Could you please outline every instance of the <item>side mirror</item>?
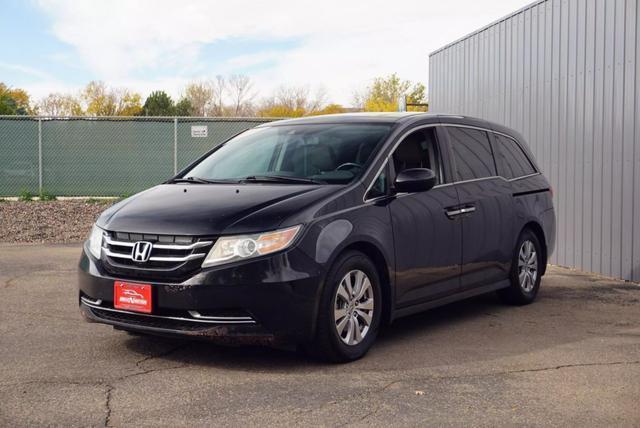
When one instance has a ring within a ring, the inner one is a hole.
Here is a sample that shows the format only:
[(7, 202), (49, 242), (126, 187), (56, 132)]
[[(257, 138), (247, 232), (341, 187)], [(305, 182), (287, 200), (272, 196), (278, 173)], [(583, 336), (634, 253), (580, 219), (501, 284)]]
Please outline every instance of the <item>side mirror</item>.
[(436, 174), (431, 169), (421, 168), (413, 168), (401, 171), (396, 177), (394, 185), (397, 192), (418, 192), (427, 191), (434, 187), (437, 181)]

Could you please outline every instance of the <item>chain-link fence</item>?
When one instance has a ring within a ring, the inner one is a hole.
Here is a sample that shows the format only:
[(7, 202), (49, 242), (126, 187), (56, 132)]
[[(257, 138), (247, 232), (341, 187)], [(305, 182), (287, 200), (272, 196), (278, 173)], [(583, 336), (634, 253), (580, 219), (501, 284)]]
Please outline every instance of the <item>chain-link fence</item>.
[(213, 147), (240, 132), (273, 119), (235, 118), (150, 118), (143, 117), (91, 118), (84, 117), (70, 118), (0, 116), (0, 196), (14, 196), (25, 191), (35, 194), (43, 192), (60, 196), (112, 196), (132, 193), (162, 182)]

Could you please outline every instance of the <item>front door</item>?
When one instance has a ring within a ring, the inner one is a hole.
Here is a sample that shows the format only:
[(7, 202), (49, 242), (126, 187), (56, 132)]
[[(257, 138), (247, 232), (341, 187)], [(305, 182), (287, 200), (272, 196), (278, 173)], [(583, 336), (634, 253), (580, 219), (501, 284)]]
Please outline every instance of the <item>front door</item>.
[(440, 147), (438, 143), (436, 127), (428, 127), (417, 130), (406, 136), (394, 152), (389, 166), (392, 171), (390, 175), (394, 177), (396, 173), (408, 168), (428, 168), (434, 170), (439, 178), (438, 184), (429, 191), (397, 195), (390, 203), (390, 210), (394, 235), (396, 267), (396, 303), (398, 307), (408, 306), (445, 296), (459, 290), (459, 284), (462, 239), (461, 230), (461, 223), (448, 217), (447, 210), (460, 204), (454, 186), (446, 183), (447, 179), (444, 171)]

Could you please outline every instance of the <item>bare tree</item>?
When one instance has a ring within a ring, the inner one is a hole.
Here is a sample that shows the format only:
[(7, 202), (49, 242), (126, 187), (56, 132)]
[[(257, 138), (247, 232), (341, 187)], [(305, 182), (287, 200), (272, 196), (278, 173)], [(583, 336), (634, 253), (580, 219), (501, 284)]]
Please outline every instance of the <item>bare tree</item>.
[(225, 111), (224, 100), (227, 87), (227, 83), (225, 77), (221, 75), (217, 75), (215, 79), (209, 82), (212, 92), (212, 100), (210, 112), (210, 116), (223, 116)]
[(298, 117), (313, 114), (319, 112), (324, 107), (326, 95), (323, 87), (317, 91), (315, 96), (311, 96), (308, 86), (280, 86), (271, 96), (262, 100), (260, 107), (256, 112), (258, 116), (265, 117)]
[(364, 108), (365, 103), (368, 95), (367, 90), (368, 89), (357, 89), (359, 90), (354, 90), (352, 96), (352, 106), (362, 111)]
[(248, 76), (244, 75), (232, 75), (229, 79), (228, 91), (229, 91), (231, 102), (232, 103), (230, 107), (231, 113), (235, 116), (247, 115), (251, 109), (251, 105), (255, 94), (253, 90), (253, 84)]
[(318, 111), (322, 109), (327, 103), (327, 89), (323, 86), (317, 87), (317, 89), (314, 97), (308, 100), (307, 105), (307, 109), (310, 113)]
[(318, 90), (315, 97), (311, 97), (309, 88), (305, 86), (281, 86), (276, 90), (275, 97), (276, 103), (287, 107), (292, 110), (302, 110), (306, 112), (311, 112), (320, 109), (324, 103), (325, 97), (325, 93), (323, 89)]
[(56, 93), (52, 93), (41, 100), (38, 104), (38, 109), (40, 114), (48, 116), (79, 116), (84, 114), (79, 100), (75, 97), (69, 94)]

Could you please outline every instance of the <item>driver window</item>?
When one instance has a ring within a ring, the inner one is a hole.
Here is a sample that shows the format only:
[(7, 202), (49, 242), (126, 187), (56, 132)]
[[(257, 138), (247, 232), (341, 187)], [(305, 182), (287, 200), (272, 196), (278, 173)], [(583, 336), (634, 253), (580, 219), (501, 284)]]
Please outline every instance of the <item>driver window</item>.
[[(412, 168), (427, 168), (433, 170), (437, 178), (436, 184), (442, 184), (439, 152), (438, 152), (434, 127), (430, 127), (413, 132), (406, 137), (395, 150), (392, 156), (394, 170), (396, 175), (401, 171)], [(387, 195), (390, 183), (388, 177), (394, 173), (389, 174), (389, 168), (385, 167), (373, 182), (365, 198), (367, 200)]]
[(414, 168), (427, 168), (433, 170), (437, 177), (437, 184), (441, 183), (440, 172), (440, 165), (435, 135), (435, 128), (431, 127), (416, 131), (408, 135), (397, 148), (393, 155), (393, 160), (396, 174), (404, 170)]

